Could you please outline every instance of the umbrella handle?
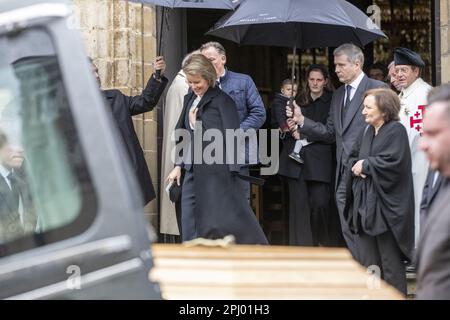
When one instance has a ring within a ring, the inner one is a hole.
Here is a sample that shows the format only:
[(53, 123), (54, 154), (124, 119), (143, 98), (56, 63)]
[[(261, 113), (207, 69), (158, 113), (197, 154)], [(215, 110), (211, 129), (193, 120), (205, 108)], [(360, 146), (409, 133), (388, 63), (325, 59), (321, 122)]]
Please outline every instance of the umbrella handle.
[(158, 46), (157, 51), (157, 55), (160, 56), (162, 51), (162, 38), (163, 34), (164, 20), (165, 9), (162, 5), (161, 10), (161, 19), (159, 33)]
[[(289, 105), (291, 109), (292, 113), (294, 113), (294, 103), (293, 105), (294, 97), (294, 84), (295, 74), (296, 56), (296, 52), (297, 48), (295, 43), (293, 49), (293, 56), (292, 61), (293, 59), (292, 65), (291, 80), (292, 88), (291, 95), (289, 99)], [(293, 115), (292, 116), (293, 118)]]
[[(162, 48), (162, 41), (164, 22), (164, 7), (162, 7), (161, 16), (160, 30), (159, 35), (158, 44), (157, 55), (160, 56), (161, 56)], [(156, 70), (155, 73), (155, 77), (157, 80), (161, 79), (161, 70)]]
[[(295, 109), (294, 105), (293, 101), (294, 103), (294, 96), (291, 96), (289, 99), (289, 106), (291, 109), (292, 113), (294, 113), (294, 109)], [(292, 114), (291, 119), (293, 116)]]

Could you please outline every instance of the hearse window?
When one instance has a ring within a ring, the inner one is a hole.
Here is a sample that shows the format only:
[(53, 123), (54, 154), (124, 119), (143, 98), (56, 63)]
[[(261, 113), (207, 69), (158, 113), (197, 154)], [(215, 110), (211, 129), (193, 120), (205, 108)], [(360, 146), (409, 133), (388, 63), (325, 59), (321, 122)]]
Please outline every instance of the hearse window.
[(0, 257), (63, 240), (81, 233), (90, 226), (95, 216), (96, 208), (96, 201), (94, 189), (80, 143), (66, 92), (67, 84), (64, 83), (55, 50), (50, 35), (42, 29), (32, 29), (0, 36), (0, 236)]

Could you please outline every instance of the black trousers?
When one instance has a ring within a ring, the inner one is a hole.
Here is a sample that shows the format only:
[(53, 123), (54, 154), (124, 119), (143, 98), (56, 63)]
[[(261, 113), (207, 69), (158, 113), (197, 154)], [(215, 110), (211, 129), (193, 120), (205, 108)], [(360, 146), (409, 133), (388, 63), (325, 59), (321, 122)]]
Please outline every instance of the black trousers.
[(308, 199), (308, 195), (306, 183), (302, 177), (297, 179), (287, 178), (289, 193), (289, 245), (306, 246), (312, 246), (313, 244)]
[(306, 181), (307, 191), (307, 198), (309, 206), (313, 244), (317, 246), (320, 244), (325, 246), (331, 242), (330, 237), (330, 187), (329, 183), (314, 181)]
[[(250, 204), (251, 194), (251, 187), (250, 182), (246, 181), (242, 179), (239, 179), (239, 183), (241, 184), (247, 199), (249, 202)], [(240, 173), (243, 175), (249, 176), (250, 174), (249, 167), (246, 166), (241, 168)]]
[(183, 242), (192, 240), (197, 238), (197, 234), (195, 218), (195, 194), (194, 175), (192, 171), (186, 171), (184, 177), (182, 186), (181, 203), (181, 220), (182, 230), (181, 234)]
[(373, 267), (378, 267), (381, 272), (381, 277), (388, 283), (396, 288), (405, 295), (407, 294), (406, 272), (403, 255), (391, 231), (390, 230), (380, 235), (374, 236), (368, 235), (361, 230), (361, 234), (357, 235), (354, 237), (358, 250), (358, 260), (364, 267), (370, 267), (374, 271)]
[(337, 184), (336, 195), (336, 203), (339, 215), (341, 226), (342, 234), (345, 240), (347, 247), (355, 259), (358, 260), (357, 257), (358, 252), (354, 234), (351, 232), (349, 227), (344, 217), (344, 211), (346, 199), (346, 176), (345, 178), (346, 173), (343, 167), (338, 169), (340, 172), (340, 177)]

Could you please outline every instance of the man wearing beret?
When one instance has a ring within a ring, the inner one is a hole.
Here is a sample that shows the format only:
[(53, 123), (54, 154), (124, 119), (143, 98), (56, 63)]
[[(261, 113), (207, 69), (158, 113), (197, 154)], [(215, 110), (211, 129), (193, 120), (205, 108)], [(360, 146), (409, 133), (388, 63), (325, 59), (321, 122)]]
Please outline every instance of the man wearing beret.
[(420, 205), (422, 197), (422, 193), (426, 179), (428, 170), (428, 162), (424, 153), (418, 148), (419, 139), (422, 132), (422, 120), (424, 109), (427, 104), (427, 96), (432, 87), (423, 80), (420, 76), (422, 68), (426, 66), (419, 54), (406, 48), (396, 48), (394, 51), (394, 56), (396, 77), (401, 91), (399, 95), (401, 106), (399, 117), (401, 122), (406, 128), (408, 135), (411, 152), (415, 203), (415, 240), (416, 246), (420, 230)]

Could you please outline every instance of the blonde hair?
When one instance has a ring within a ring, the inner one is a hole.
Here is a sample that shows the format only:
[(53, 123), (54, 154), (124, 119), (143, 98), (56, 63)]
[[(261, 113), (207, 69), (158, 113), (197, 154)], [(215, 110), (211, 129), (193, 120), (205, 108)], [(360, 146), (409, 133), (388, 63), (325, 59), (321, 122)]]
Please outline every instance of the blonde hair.
[(183, 58), (181, 67), (183, 68), (187, 63), (190, 57), (194, 54), (201, 54), (201, 51), (197, 49), (198, 50), (195, 50), (189, 53)]
[(183, 71), (188, 75), (199, 75), (208, 82), (209, 87), (214, 87), (216, 83), (217, 78), (217, 74), (215, 69), (211, 61), (201, 54), (192, 54), (188, 59), (185, 66), (183, 67)]

